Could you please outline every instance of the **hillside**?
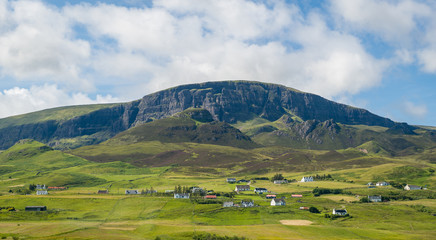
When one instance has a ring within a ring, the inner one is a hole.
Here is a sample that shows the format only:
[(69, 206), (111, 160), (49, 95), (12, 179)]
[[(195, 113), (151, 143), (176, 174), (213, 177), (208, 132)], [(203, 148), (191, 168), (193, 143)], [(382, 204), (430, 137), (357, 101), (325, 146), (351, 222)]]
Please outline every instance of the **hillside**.
[(365, 110), (333, 102), (313, 94), (301, 92), (294, 89), (279, 85), (256, 82), (240, 81), (224, 81), (222, 82), (211, 82), (179, 86), (148, 95), (139, 100), (127, 103), (111, 105), (93, 105), (54, 109), (7, 118), (0, 120), (0, 149), (6, 149), (21, 139), (31, 138), (60, 149), (71, 148), (94, 144), (104, 141), (132, 127), (155, 120), (165, 118), (189, 108), (203, 108), (210, 112), (214, 120), (230, 124), (251, 121), (258, 118), (272, 122), (277, 121), (284, 116), (300, 121), (316, 121), (323, 122), (331, 120), (336, 123), (354, 125), (380, 126), (390, 128), (398, 125), (391, 120), (373, 114)]

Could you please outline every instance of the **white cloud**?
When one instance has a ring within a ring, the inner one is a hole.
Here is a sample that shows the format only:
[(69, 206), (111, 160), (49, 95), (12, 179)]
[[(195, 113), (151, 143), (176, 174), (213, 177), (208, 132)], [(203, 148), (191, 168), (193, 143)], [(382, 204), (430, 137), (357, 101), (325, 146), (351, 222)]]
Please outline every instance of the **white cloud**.
[[(352, 95), (381, 83), (383, 73), (391, 62), (381, 59), (377, 59), (367, 52), (358, 38), (346, 32), (332, 29), (320, 13), (314, 12), (304, 16), (296, 6), (280, 1), (182, 1), (178, 0), (154, 1), (153, 8), (129, 8), (99, 3), (95, 5), (85, 4), (67, 5), (60, 10), (37, 1), (23, 1), (5, 2), (0, 0), (0, 16), (5, 13), (4, 22), (0, 20), (0, 70), (3, 76), (9, 76), (21, 81), (33, 80), (38, 86), (49, 80), (62, 88), (46, 88), (54, 93), (49, 96), (56, 96), (59, 91), (67, 95), (67, 99), (79, 101), (89, 99), (86, 94), (75, 98), (71, 92), (97, 92), (108, 89), (123, 98), (136, 98), (154, 91), (181, 84), (213, 80), (244, 79), (278, 83), (331, 98)], [(38, 90), (16, 88), (24, 93), (19, 96), (34, 96)], [(417, 14), (415, 10), (408, 12), (398, 5), (399, 13)], [(37, 99), (28, 108), (40, 109)], [(60, 97), (54, 97), (52, 102), (60, 101), (58, 105), (65, 104)], [(407, 19), (403, 32), (408, 32), (410, 27)], [(13, 96), (9, 89), (2, 96)], [(373, 31), (385, 31), (381, 28)], [(412, 4), (413, 9), (420, 9)], [(405, 52), (403, 58), (407, 60)]]
[(91, 99), (88, 95), (79, 92), (75, 93), (69, 93), (59, 88), (55, 85), (44, 85), (42, 86), (33, 86), (29, 89), (16, 87), (4, 90), (0, 94), (0, 118), (15, 115), (61, 106), (86, 104), (105, 103), (116, 102), (120, 100), (109, 95), (103, 96), (98, 94), (95, 99)]
[(418, 118), (423, 118), (427, 115), (428, 111), (427, 106), (424, 104), (421, 105), (415, 104), (409, 101), (405, 101), (403, 104), (403, 111), (407, 114), (413, 117)]
[(416, 32), (420, 21), (433, 15), (430, 5), (416, 1), (408, 0), (391, 1), (361, 0), (355, 0), (351, 1), (347, 0), (331, 0), (331, 5), (332, 11), (345, 20), (345, 25), (350, 25), (351, 27), (375, 33), (388, 41), (404, 43), (412, 40), (413, 35), (411, 33)]
[(89, 56), (90, 52), (90, 47), (88, 42), (77, 39), (73, 39), (71, 26), (68, 21), (58, 9), (50, 8), (38, 1), (15, 1), (6, 4), (3, 2), (1, 9), (5, 22), (0, 25), (0, 63), (2, 76), (8, 75), (20, 80), (29, 80), (34, 81), (43, 79), (51, 81), (68, 83), (71, 86), (87, 89), (92, 88), (92, 84), (80, 77), (81, 69)]

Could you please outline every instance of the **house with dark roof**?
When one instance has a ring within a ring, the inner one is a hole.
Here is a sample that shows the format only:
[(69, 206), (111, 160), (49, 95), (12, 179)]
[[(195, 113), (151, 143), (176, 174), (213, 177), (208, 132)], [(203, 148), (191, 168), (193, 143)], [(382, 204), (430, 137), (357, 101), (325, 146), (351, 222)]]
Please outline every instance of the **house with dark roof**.
[(108, 194), (108, 190), (98, 190), (98, 192), (96, 193), (101, 194)]
[(128, 195), (134, 195), (141, 194), (139, 190), (133, 190), (129, 189), (131, 190), (125, 190), (125, 194)]
[(236, 192), (243, 191), (248, 191), (250, 190), (250, 186), (248, 185), (236, 185), (235, 190)]
[(288, 182), (288, 180), (284, 179), (286, 180), (274, 180), (274, 184), (287, 184)]
[(376, 186), (387, 186), (390, 184), (387, 182), (383, 181), (382, 182), (378, 182), (377, 181)]
[(282, 206), (286, 205), (286, 203), (284, 199), (272, 199), (270, 204), (272, 205), (270, 206)]
[(265, 188), (255, 188), (254, 192), (260, 194), (262, 194), (267, 192), (267, 189)]
[(25, 209), (25, 211), (47, 211), (47, 207), (45, 206), (26, 206)]
[(343, 216), (349, 213), (347, 211), (346, 209), (337, 209), (339, 210), (333, 209), (332, 214), (334, 215), (338, 215)]
[(235, 183), (236, 182), (236, 178), (228, 178), (226, 179), (227, 183)]
[(372, 196), (368, 195), (368, 200), (371, 202), (381, 202), (382, 200), (382, 199), (381, 195), (376, 195)]
[(36, 195), (47, 195), (48, 194), (47, 190), (37, 190)]
[(188, 199), (190, 198), (190, 194), (188, 193), (174, 193), (174, 198), (181, 199)]
[(308, 176), (310, 177), (303, 177), (300, 182), (313, 182), (314, 181), (312, 176)]
[(242, 200), (241, 203), (241, 207), (254, 207), (254, 202), (251, 200)]

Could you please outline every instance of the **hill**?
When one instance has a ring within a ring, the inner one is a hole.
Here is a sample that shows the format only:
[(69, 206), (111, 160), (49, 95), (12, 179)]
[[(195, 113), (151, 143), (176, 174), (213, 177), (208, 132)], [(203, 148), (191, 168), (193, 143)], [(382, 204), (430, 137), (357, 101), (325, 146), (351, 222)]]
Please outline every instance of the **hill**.
[[(121, 132), (141, 124), (168, 117), (190, 108), (203, 108), (210, 112), (214, 120), (234, 125), (259, 119), (271, 122), (277, 121), (284, 116), (302, 122), (315, 120), (320, 122), (331, 121), (339, 124), (378, 126), (389, 128), (399, 125), (388, 119), (375, 115), (364, 109), (360, 109), (330, 101), (314, 94), (306, 93), (280, 85), (245, 81), (224, 81), (185, 85), (172, 88), (148, 95), (139, 100), (127, 103), (117, 104), (80, 106), (54, 109), (8, 118), (0, 119), (0, 149), (7, 149), (21, 139), (31, 138), (47, 144), (52, 147), (60, 149), (69, 148), (76, 148), (81, 146), (95, 144), (106, 140)], [(403, 128), (395, 129), (394, 134)]]

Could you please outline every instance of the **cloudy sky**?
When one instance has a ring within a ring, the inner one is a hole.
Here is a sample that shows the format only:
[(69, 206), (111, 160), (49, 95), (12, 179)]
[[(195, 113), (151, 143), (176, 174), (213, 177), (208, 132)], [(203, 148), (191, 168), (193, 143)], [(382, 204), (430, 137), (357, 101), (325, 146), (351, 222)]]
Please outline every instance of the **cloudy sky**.
[(0, 118), (58, 106), (128, 101), (137, 99), (149, 93), (182, 84), (208, 81), (241, 79), (277, 83), (320, 95), (326, 98), (366, 109), (396, 121), (436, 126), (436, 0), (329, 0), (323, 1), (299, 0), (278, 1), (262, 0), (247, 1), (241, 0), (152, 0), (98, 1), (18, 0), (14, 1), (0, 0)]

